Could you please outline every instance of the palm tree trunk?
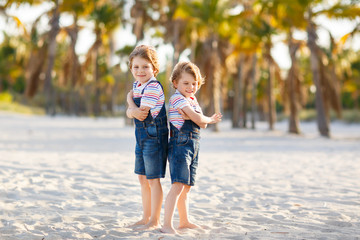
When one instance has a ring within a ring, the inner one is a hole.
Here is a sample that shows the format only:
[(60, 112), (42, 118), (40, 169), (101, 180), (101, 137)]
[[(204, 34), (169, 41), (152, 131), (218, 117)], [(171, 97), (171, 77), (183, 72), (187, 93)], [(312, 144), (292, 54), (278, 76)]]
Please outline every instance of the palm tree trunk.
[(96, 49), (94, 53), (94, 72), (95, 88), (94, 103), (94, 107), (93, 111), (95, 116), (99, 116), (101, 111), (100, 100), (100, 85), (99, 81), (100, 75), (98, 61), (98, 49)]
[(238, 72), (237, 77), (234, 78), (234, 93), (233, 108), (232, 123), (232, 127), (235, 128), (239, 128), (240, 126), (240, 117), (242, 106), (242, 101), (241, 97), (242, 93), (242, 67), (244, 63), (244, 56), (242, 55), (241, 54), (240, 59), (238, 65)]
[(299, 44), (294, 43), (292, 36), (292, 34), (290, 31), (289, 38), (289, 50), (290, 56), (292, 63), (291, 68), (290, 68), (288, 77), (289, 89), (288, 93), (289, 95), (290, 109), (289, 128), (289, 132), (292, 133), (298, 134), (300, 133), (299, 126), (298, 105), (299, 106), (298, 98), (298, 94), (296, 90), (296, 80), (297, 74), (299, 74), (297, 70), (297, 66), (296, 53), (299, 47)]
[(47, 60), (47, 66), (45, 74), (44, 90), (45, 94), (46, 102), (46, 113), (51, 115), (55, 115), (55, 103), (54, 88), (52, 82), (52, 70), (54, 65), (56, 52), (56, 48), (57, 44), (56, 41), (56, 37), (59, 31), (59, 20), (60, 14), (58, 10), (58, 0), (55, 1), (56, 4), (55, 7), (53, 11), (53, 16), (51, 20), (50, 21), (51, 28), (49, 32), (49, 40)]
[[(221, 91), (221, 84), (222, 70), (222, 66), (219, 65), (221, 64), (216, 64), (217, 68), (215, 72), (214, 73), (213, 93), (214, 103), (214, 113), (220, 113), (221, 111), (221, 104), (220, 106), (221, 99), (221, 95), (220, 97)], [(214, 131), (218, 132), (219, 130), (219, 125), (220, 124), (216, 123), (214, 125)], [(219, 61), (218, 57), (217, 60), (218, 61)]]
[(251, 128), (254, 129), (255, 129), (255, 123), (256, 105), (256, 74), (257, 56), (255, 52), (253, 55), (252, 64), (251, 83), (252, 83), (251, 100)]
[(70, 37), (71, 43), (70, 41), (71, 53), (71, 62), (70, 77), (71, 81), (70, 81), (69, 102), (69, 113), (72, 114), (78, 115), (78, 110), (76, 106), (76, 92), (78, 91), (75, 86), (79, 81), (80, 74), (79, 72), (80, 66), (77, 54), (75, 48), (77, 43), (79, 28), (77, 24), (78, 18), (76, 15), (74, 18), (74, 23), (72, 28), (68, 30), (68, 34)]
[(248, 102), (247, 95), (249, 83), (247, 76), (246, 77), (243, 82), (244, 84), (243, 83), (242, 95), (243, 99), (242, 112), (242, 126), (243, 128), (247, 128), (247, 118)]
[(274, 130), (275, 115), (274, 112), (274, 104), (273, 89), (274, 73), (274, 69), (269, 60), (269, 76), (267, 89), (268, 101), (268, 114), (269, 130)]
[[(215, 113), (220, 113), (221, 111), (221, 107), (220, 105), (221, 99), (220, 95), (221, 89), (222, 65), (221, 67), (219, 56), (219, 53), (217, 36), (214, 36), (211, 42), (212, 50), (211, 56), (212, 64), (213, 81), (209, 82), (212, 83), (209, 87), (210, 87), (210, 92), (212, 93), (212, 97), (210, 101), (210, 111), (214, 110), (212, 111)], [(213, 130), (216, 132), (220, 131), (219, 130), (219, 125), (220, 124), (217, 123), (213, 124)]]
[(45, 63), (48, 50), (48, 45), (44, 44), (40, 49), (31, 51), (29, 60), (25, 70), (26, 84), (25, 95), (27, 98), (31, 98), (35, 95), (38, 90), (40, 81), (40, 76), (43, 70), (44, 63)]
[(314, 24), (311, 20), (311, 13), (310, 11), (307, 30), (308, 38), (308, 43), (307, 43), (311, 53), (310, 57), (311, 67), (313, 75), (313, 79), (316, 89), (315, 97), (315, 101), (317, 113), (317, 121), (318, 129), (321, 135), (326, 137), (330, 137), (329, 123), (326, 117), (324, 102), (321, 85), (320, 80), (320, 75), (319, 62), (320, 60), (317, 54), (317, 47), (316, 42), (317, 36)]

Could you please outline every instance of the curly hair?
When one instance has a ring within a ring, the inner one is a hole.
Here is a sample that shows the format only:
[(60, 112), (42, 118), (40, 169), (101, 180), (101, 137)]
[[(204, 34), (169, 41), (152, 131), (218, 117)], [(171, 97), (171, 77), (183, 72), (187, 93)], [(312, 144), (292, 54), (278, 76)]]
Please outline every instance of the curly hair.
[(143, 58), (150, 62), (153, 68), (154, 72), (154, 76), (156, 77), (159, 72), (159, 65), (158, 56), (156, 51), (154, 47), (145, 45), (139, 45), (133, 50), (129, 56), (129, 65), (128, 63), (130, 70), (132, 67), (132, 62), (134, 58), (138, 56), (139, 57)]
[(185, 62), (180, 62), (176, 64), (170, 78), (170, 80), (173, 84), (174, 87), (174, 82), (177, 83), (181, 77), (182, 72), (183, 73), (187, 73), (193, 76), (198, 85), (199, 89), (203, 83), (204, 85), (205, 79), (201, 74), (200, 70), (196, 65), (191, 62), (187, 62), (183, 61)]

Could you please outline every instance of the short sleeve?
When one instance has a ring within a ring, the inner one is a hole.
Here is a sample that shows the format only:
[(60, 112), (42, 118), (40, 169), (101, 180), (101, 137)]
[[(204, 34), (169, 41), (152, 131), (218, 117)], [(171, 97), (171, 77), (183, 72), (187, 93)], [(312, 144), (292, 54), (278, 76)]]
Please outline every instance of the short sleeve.
[(172, 103), (175, 109), (183, 109), (183, 108), (188, 106), (191, 107), (190, 103), (185, 99), (186, 98), (179, 94), (177, 95), (172, 99)]
[(154, 108), (163, 93), (163, 91), (159, 83), (155, 82), (156, 83), (151, 83), (147, 85), (142, 96), (141, 102), (141, 106), (148, 106), (146, 107)]

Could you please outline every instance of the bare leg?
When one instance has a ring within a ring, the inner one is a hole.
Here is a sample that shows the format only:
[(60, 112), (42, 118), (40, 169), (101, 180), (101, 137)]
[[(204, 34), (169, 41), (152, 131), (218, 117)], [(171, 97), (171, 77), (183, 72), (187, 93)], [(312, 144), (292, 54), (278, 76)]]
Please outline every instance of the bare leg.
[(200, 228), (199, 226), (195, 224), (190, 222), (188, 218), (188, 197), (190, 190), (191, 186), (187, 185), (186, 184), (183, 191), (182, 191), (177, 204), (179, 215), (179, 229), (188, 228), (194, 229), (195, 228)]
[(172, 220), (175, 209), (175, 206), (177, 203), (179, 196), (183, 190), (184, 186), (184, 184), (176, 182), (172, 184), (171, 188), (166, 198), (164, 209), (164, 224), (160, 231), (164, 233), (168, 233), (175, 234), (177, 233), (173, 226)]
[(143, 210), (143, 218), (137, 222), (129, 226), (131, 227), (139, 225), (144, 225), (148, 223), (151, 215), (151, 189), (148, 180), (147, 180), (145, 175), (138, 175), (138, 177), (141, 187), (142, 202)]
[(149, 179), (148, 181), (150, 185), (151, 191), (151, 216), (149, 222), (142, 228), (140, 228), (144, 230), (147, 229), (160, 227), (160, 215), (163, 198), (163, 193), (161, 184), (159, 178), (155, 179)]

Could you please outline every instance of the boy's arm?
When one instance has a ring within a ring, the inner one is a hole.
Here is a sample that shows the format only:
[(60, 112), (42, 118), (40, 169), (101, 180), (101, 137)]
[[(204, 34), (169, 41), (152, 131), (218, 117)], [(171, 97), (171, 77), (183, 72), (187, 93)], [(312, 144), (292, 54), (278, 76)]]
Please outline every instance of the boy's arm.
[(126, 111), (126, 113), (127, 117), (131, 118), (135, 118), (139, 120), (140, 121), (144, 121), (146, 118), (150, 109), (150, 107), (137, 107), (133, 100), (133, 91), (131, 90), (127, 95), (127, 99), (128, 107)]
[(213, 124), (221, 121), (222, 116), (221, 113), (219, 113), (215, 114), (210, 117), (208, 117), (200, 113), (194, 111), (194, 109), (188, 106), (187, 106), (182, 109), (182, 110), (188, 117), (200, 127), (202, 128), (206, 128), (207, 126), (207, 124)]

